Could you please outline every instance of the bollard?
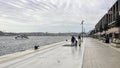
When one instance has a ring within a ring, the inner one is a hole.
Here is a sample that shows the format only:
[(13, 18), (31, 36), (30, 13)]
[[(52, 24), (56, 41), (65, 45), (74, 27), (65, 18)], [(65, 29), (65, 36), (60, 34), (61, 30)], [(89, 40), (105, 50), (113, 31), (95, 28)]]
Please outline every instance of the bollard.
[(66, 41), (68, 41), (67, 38)]
[(35, 45), (34, 48), (36, 50), (37, 50), (39, 46)]

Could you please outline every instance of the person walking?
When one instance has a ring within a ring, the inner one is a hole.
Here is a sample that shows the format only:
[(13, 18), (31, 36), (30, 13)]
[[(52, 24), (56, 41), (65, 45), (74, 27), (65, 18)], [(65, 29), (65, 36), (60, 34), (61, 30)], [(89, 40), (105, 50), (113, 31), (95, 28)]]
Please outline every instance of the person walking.
[(75, 44), (74, 45), (75, 41), (75, 37), (73, 35), (71, 38), (71, 46), (74, 46)]
[(78, 45), (81, 46), (81, 36), (79, 34), (78, 39)]
[(109, 37), (110, 36), (106, 35), (105, 40), (106, 43), (109, 43)]
[(75, 38), (74, 44), (77, 48), (77, 40)]

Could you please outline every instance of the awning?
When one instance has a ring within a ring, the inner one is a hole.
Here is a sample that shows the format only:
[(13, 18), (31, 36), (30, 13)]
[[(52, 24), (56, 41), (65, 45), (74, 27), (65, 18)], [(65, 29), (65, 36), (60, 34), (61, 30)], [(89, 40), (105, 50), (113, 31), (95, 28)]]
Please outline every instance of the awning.
[(112, 33), (119, 33), (119, 28), (117, 27), (115, 27), (110, 29), (106, 32), (107, 34)]
[(105, 32), (104, 30), (101, 34), (103, 34), (101, 35), (105, 34)]

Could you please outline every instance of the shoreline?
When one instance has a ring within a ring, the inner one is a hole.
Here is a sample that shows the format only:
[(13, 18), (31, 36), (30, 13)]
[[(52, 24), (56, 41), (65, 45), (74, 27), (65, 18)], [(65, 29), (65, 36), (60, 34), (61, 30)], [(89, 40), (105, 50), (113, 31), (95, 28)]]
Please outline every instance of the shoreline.
[(19, 52), (25, 51), (30, 49), (34, 49), (35, 44), (36, 45), (39, 45), (40, 47), (48, 45), (59, 42), (64, 41), (67, 39), (71, 38), (70, 37), (62, 36), (53, 36), (55, 37), (48, 36), (50, 37), (46, 36), (31, 36), (30, 39), (23, 39), (15, 40), (13, 36), (7, 37), (9, 36), (5, 37), (0, 37), (0, 56), (1, 56), (14, 53)]
[(54, 46), (62, 43), (65, 43), (67, 41), (62, 41), (60, 42), (54, 43), (47, 45), (46, 45), (39, 47), (39, 49), (38, 50), (34, 50), (34, 47), (33, 49), (29, 49), (24, 51), (18, 52), (13, 53), (0, 56), (0, 63), (8, 62), (9, 61), (23, 56), (29, 55), (33, 53), (35, 53), (39, 51), (45, 50), (49, 48), (56, 47)]

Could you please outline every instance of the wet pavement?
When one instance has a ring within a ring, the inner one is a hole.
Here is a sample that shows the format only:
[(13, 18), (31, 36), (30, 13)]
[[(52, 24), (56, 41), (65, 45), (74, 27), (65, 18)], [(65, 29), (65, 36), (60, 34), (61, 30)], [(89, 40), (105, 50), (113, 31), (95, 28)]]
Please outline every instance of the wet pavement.
[(120, 52), (110, 47), (109, 44), (107, 46), (101, 42), (97, 40), (90, 38), (89, 37), (86, 41), (85, 48), (84, 58), (83, 63), (83, 68), (120, 68)]
[(12, 60), (6, 62), (0, 63), (0, 68), (120, 68), (120, 52), (116, 50), (113, 48), (112, 48), (108, 45), (106, 45), (99, 41), (91, 38), (87, 38), (82, 42), (82, 46), (80, 47), (73, 47), (69, 46), (70, 42), (68, 40), (66, 43), (66, 41), (56, 44), (48, 46), (50, 47), (44, 48), (42, 50), (38, 50), (30, 54), (16, 58)]
[[(77, 46), (79, 47), (72, 47), (68, 45), (70, 44), (69, 40), (68, 42), (64, 42), (60, 44), (55, 45), (52, 47), (48, 48), (44, 50), (39, 50), (36, 52), (22, 57), (16, 58), (14, 60), (3, 63), (0, 64), (0, 68), (81, 68), (82, 64), (83, 54), (82, 56), (84, 49), (83, 51), (84, 47), (84, 42), (83, 42), (81, 47)], [(64, 45), (68, 44), (67, 45), (69, 46), (63, 46)]]

